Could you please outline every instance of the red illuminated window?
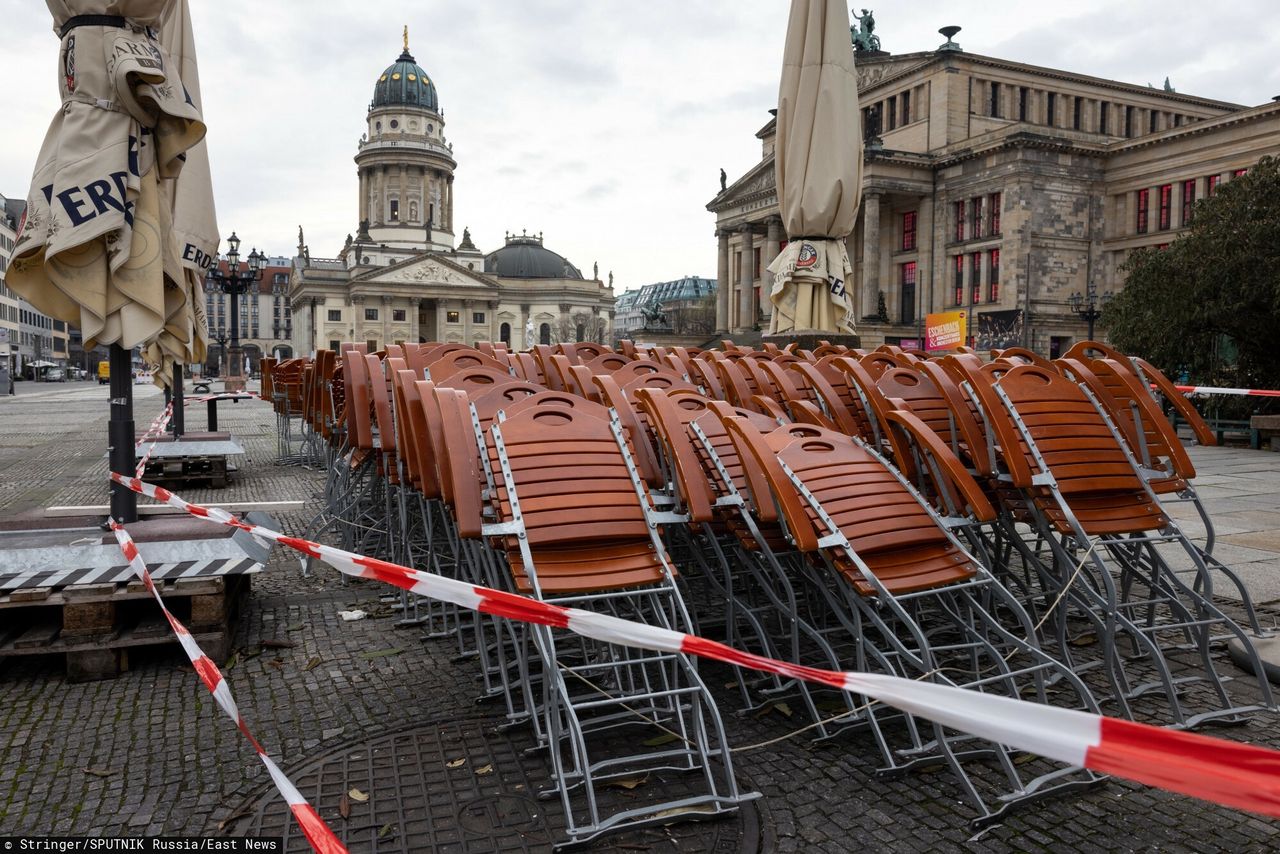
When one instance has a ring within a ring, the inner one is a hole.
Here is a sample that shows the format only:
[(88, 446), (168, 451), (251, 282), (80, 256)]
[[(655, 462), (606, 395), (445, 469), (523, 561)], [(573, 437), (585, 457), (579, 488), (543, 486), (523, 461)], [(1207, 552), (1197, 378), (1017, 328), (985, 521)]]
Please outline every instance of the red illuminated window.
[(1148, 230), (1149, 198), (1149, 189), (1138, 190), (1137, 197), (1136, 230), (1138, 234), (1145, 234)]
[(999, 297), (999, 279), (1000, 249), (993, 249), (989, 251), (988, 302), (997, 302)]
[(1211, 197), (1215, 194), (1221, 180), (1221, 174), (1215, 174), (1207, 177), (1207, 195)]
[(1168, 230), (1171, 226), (1172, 183), (1159, 186), (1159, 205), (1158, 224), (1160, 230)]
[(999, 192), (989, 194), (989, 216), (990, 220), (989, 235), (998, 237), (1001, 233), (1001, 214), (1002, 194)]
[(1243, 176), (1248, 173), (1248, 168), (1241, 168), (1233, 171), (1233, 177), (1237, 178)]
[(956, 241), (963, 241), (965, 238), (964, 232), (965, 220), (965, 213), (966, 205), (964, 201), (959, 201), (954, 203), (955, 217), (955, 234), (954, 236)]
[(1182, 182), (1182, 200), (1181, 225), (1186, 226), (1190, 224), (1192, 215), (1192, 211), (1196, 198), (1196, 182), (1193, 178), (1192, 180), (1186, 180)]
[(975, 239), (982, 236), (982, 225), (983, 203), (982, 197), (974, 197), (970, 202), (971, 225), (970, 226), (970, 237)]
[(917, 212), (913, 211), (902, 213), (902, 240), (901, 247), (904, 252), (917, 249)]
[(963, 285), (964, 271), (964, 255), (958, 255), (954, 257), (954, 305), (962, 305), (964, 301)]
[(970, 282), (971, 298), (972, 302), (976, 304), (981, 302), (981, 253), (972, 253), (970, 256)]

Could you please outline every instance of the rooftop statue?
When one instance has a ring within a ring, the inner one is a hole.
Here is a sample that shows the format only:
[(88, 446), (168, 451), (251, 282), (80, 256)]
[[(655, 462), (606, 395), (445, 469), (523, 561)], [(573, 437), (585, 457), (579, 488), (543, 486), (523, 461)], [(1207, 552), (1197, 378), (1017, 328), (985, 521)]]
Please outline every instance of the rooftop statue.
[(872, 11), (863, 8), (860, 15), (854, 13), (853, 17), (858, 22), (850, 27), (850, 32), (852, 44), (856, 52), (881, 51), (880, 39), (874, 33), (875, 22)]

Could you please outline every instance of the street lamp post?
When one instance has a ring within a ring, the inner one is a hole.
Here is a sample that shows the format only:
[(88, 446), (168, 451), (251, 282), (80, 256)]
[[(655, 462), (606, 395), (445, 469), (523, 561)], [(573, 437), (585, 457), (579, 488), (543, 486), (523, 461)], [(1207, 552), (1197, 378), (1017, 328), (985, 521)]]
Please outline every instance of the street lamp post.
[(1078, 292), (1072, 293), (1067, 301), (1072, 312), (1081, 317), (1087, 322), (1087, 340), (1094, 340), (1095, 322), (1102, 316), (1103, 310), (1113, 295), (1109, 292), (1098, 295), (1095, 284), (1091, 282), (1086, 285), (1086, 292), (1083, 296)]
[(230, 296), (230, 350), (224, 350), (228, 364), (224, 385), (225, 391), (234, 392), (244, 391), (245, 379), (241, 371), (239, 331), (239, 297), (247, 291), (250, 285), (261, 278), (261, 268), (265, 255), (257, 252), (255, 247), (247, 257), (247, 267), (241, 271), (239, 252), (240, 240), (233, 231), (228, 241), (228, 251), (225, 258), (227, 269), (225, 274), (216, 262), (208, 273), (210, 286), (215, 286)]
[(211, 337), (219, 346), (219, 359), (215, 366), (217, 375), (222, 375), (222, 366), (226, 362), (227, 354), (227, 346), (228, 338), (225, 327), (219, 325), (216, 329), (211, 331)]

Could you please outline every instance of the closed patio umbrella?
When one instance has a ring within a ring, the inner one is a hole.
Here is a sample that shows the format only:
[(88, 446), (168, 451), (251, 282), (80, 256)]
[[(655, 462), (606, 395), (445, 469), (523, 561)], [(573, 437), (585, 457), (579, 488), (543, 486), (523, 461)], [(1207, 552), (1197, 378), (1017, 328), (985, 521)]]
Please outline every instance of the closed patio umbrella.
[(768, 268), (776, 276), (769, 296), (773, 306), (769, 334), (805, 331), (855, 332), (854, 311), (848, 284), (853, 273), (844, 242), (855, 225), (860, 200), (862, 169), (862, 146), (856, 79), (847, 12), (840, 0), (792, 0), (779, 89), (775, 154), (776, 191), (789, 243)]
[[(111, 417), (109, 435), (112, 470), (129, 474), (133, 463), (132, 392), (128, 382), (130, 349), (158, 341), (170, 318), (181, 315), (185, 276), (182, 254), (186, 250), (173, 233), (178, 194), (174, 181), (181, 173), (189, 152), (203, 139), (206, 129), (199, 110), (160, 34), (165, 25), (188, 27), (186, 0), (46, 0), (60, 41), (58, 80), (61, 107), (50, 125), (36, 163), (25, 216), (19, 230), (6, 283), (43, 312), (80, 328), (86, 349), (101, 344), (111, 345)], [(111, 514), (121, 521), (133, 521), (137, 502), (128, 491), (113, 486)], [(195, 344), (194, 329), (176, 334)]]
[(58, 77), (62, 106), (51, 123), (37, 161), (26, 211), (16, 242), (8, 284), (44, 313), (79, 327), (87, 346), (115, 343), (128, 350), (157, 336), (165, 322), (165, 272), (181, 269), (172, 238), (172, 210), (160, 185), (181, 173), (185, 153), (203, 138), (206, 129), (174, 63), (161, 46), (158, 28), (166, 11), (181, 0), (47, 0), (61, 43)]
[[(160, 334), (145, 348), (144, 357), (147, 362), (159, 368), (154, 374), (157, 384), (168, 385), (172, 380), (175, 364), (201, 364), (207, 357), (208, 335), (204, 286), (205, 275), (216, 256), (219, 241), (206, 140), (202, 139), (185, 153), (185, 162), (177, 178), (161, 183), (162, 203), (167, 203), (172, 213), (172, 245), (181, 268), (173, 271), (166, 268), (165, 322)], [(194, 39), (187, 0), (170, 3), (162, 17), (160, 42), (179, 74), (188, 96), (197, 110), (203, 111)]]

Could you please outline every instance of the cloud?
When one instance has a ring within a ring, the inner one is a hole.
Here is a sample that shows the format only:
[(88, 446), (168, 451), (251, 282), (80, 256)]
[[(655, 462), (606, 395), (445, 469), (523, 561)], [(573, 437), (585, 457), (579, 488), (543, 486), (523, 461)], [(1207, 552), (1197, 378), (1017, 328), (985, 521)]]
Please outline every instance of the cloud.
[[(734, 180), (760, 161), (756, 136), (775, 101), (787, 4), (774, 0), (655, 0), (643, 3), (524, 0), (518, 3), (477, 3), (472, 0), (386, 0), (352, 15), (352, 4), (325, 0), (192, 2), (220, 227), (273, 254), (290, 254), (301, 221), (314, 257), (334, 255), (358, 223), (355, 153), (376, 77), (401, 52), (401, 27), (408, 23), (411, 51), (436, 84), (456, 159), (455, 219), (485, 251), (497, 248), (511, 227), (543, 231), (548, 246), (584, 269), (614, 270), (618, 290), (688, 274), (715, 275), (714, 221), (704, 206), (717, 190), (720, 167)], [(1069, 5), (923, 0), (877, 10), (877, 31), (888, 51), (932, 51), (942, 40), (938, 26), (962, 24), (958, 40), (965, 50), (1135, 83), (1161, 83), (1167, 73), (1179, 91), (1253, 105), (1280, 93), (1280, 19), (1266, 0), (1244, 0), (1207, 9), (1188, 0), (1078, 1)], [(28, 2), (0, 0), (10, 80), (2, 100), (6, 128), (0, 135), (0, 194), (25, 196), (37, 152), (57, 105), (57, 43), (46, 11)]]

